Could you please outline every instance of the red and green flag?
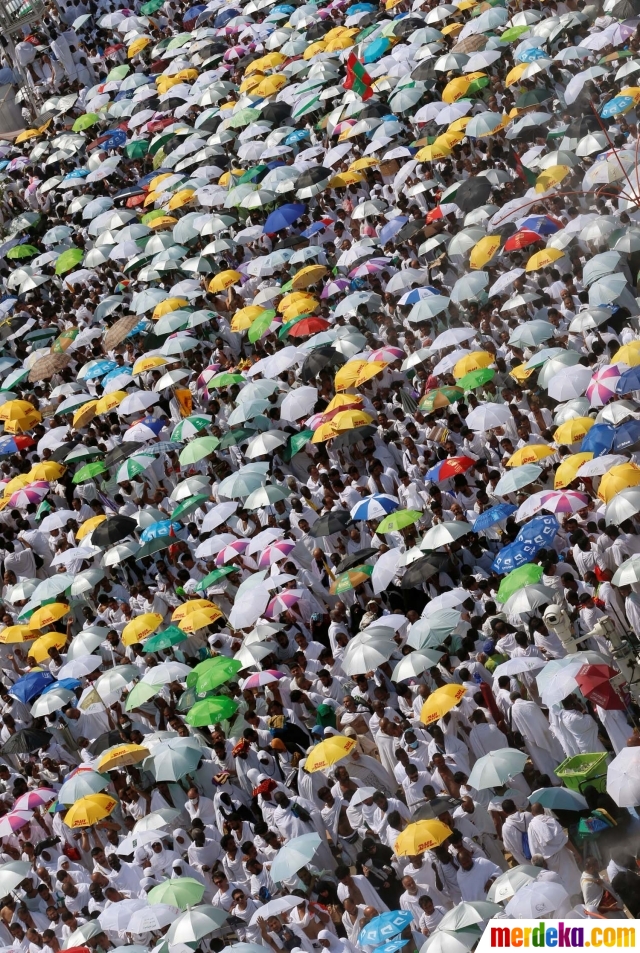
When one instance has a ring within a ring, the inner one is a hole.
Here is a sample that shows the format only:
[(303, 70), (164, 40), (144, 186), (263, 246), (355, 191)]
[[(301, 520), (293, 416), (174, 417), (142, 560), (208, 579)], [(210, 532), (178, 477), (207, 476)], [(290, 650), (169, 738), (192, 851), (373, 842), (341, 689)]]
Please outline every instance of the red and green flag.
[(364, 66), (358, 59), (354, 53), (351, 53), (347, 60), (346, 78), (344, 84), (344, 88), (353, 90), (365, 101), (373, 95), (371, 87), (373, 80), (367, 72)]
[(515, 165), (517, 174), (527, 185), (532, 186), (534, 185), (537, 179), (536, 173), (522, 164), (520, 157), (516, 152), (515, 157)]

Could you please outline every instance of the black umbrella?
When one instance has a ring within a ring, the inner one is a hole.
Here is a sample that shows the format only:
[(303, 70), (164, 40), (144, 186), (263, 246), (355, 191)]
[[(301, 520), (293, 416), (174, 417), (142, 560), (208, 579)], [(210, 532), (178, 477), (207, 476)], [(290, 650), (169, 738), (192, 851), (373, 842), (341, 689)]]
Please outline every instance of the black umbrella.
[(319, 538), (332, 535), (343, 530), (351, 521), (349, 511), (331, 511), (325, 514), (318, 519), (309, 530), (309, 535), (314, 538)]
[(4, 755), (15, 754), (26, 754), (47, 746), (52, 739), (52, 735), (46, 731), (38, 729), (27, 728), (16, 732), (8, 740), (0, 749), (0, 754)]
[(109, 748), (115, 745), (123, 743), (123, 736), (119, 730), (111, 730), (98, 736), (89, 746), (88, 751), (95, 757), (101, 754)]
[(269, 121), (278, 124), (291, 116), (291, 107), (287, 104), (283, 102), (274, 102), (268, 104), (265, 108), (261, 110), (260, 116), (261, 120)]
[(361, 564), (371, 557), (378, 554), (379, 550), (373, 547), (369, 547), (358, 551), (342, 559), (338, 567), (338, 572), (342, 573), (355, 566), (361, 565)]
[(305, 39), (309, 41), (319, 40), (334, 28), (335, 24), (330, 18), (326, 20), (319, 20), (311, 24), (306, 31)]
[(352, 446), (370, 436), (374, 436), (377, 431), (375, 427), (368, 425), (359, 428), (355, 428), (351, 430), (338, 434), (333, 440), (332, 446), (337, 449), (344, 448)]
[(463, 212), (468, 213), (482, 205), (486, 204), (491, 192), (492, 186), (488, 178), (484, 176), (475, 175), (464, 181), (458, 189), (455, 196), (455, 203)]
[(398, 245), (410, 239), (425, 229), (425, 222), (417, 220), (405, 223), (393, 238), (394, 244)]
[(518, 109), (541, 104), (554, 97), (554, 91), (546, 88), (541, 88), (528, 91), (518, 97), (515, 104)]
[(121, 463), (143, 447), (145, 444), (141, 442), (131, 441), (127, 441), (114, 448), (107, 453), (104, 458), (105, 467), (110, 468)]
[[(505, 223), (504, 225), (498, 226), (492, 229), (492, 234), (499, 235), (503, 242), (516, 233), (518, 229), (515, 223)], [(457, 204), (457, 197), (456, 202)]]
[(105, 548), (114, 545), (118, 543), (127, 537), (132, 535), (138, 527), (137, 522), (129, 517), (121, 515), (115, 515), (108, 518), (97, 526), (92, 535), (92, 540), (95, 546)]
[(417, 588), (437, 573), (441, 571), (445, 564), (449, 561), (447, 556), (443, 554), (430, 553), (412, 563), (404, 575), (401, 582), (401, 588), (406, 589)]
[(373, 118), (381, 118), (386, 115), (389, 115), (389, 107), (378, 100), (371, 99), (358, 114), (358, 119)]
[(640, 15), (640, 4), (639, 0), (620, 0), (611, 11), (611, 16), (617, 19), (627, 19)]
[(298, 198), (311, 198), (323, 190), (334, 174), (332, 170), (321, 166), (316, 166), (309, 169), (296, 180), (296, 187)]
[(341, 354), (329, 345), (324, 345), (314, 349), (305, 360), (302, 366), (301, 373), (301, 378), (304, 383), (308, 383), (314, 380), (318, 373), (324, 369), (340, 367), (346, 363), (346, 358)]
[(283, 239), (273, 246), (273, 251), (277, 250), (296, 247), (307, 244), (308, 240), (301, 235), (291, 235), (284, 239)]
[(436, 73), (434, 69), (435, 59), (422, 61), (411, 73), (411, 78), (415, 80), (422, 81), (433, 79), (436, 77)]
[(393, 34), (397, 37), (406, 37), (413, 32), (424, 27), (425, 26), (425, 22), (422, 18), (409, 16), (398, 21), (393, 29)]
[(581, 138), (593, 131), (598, 131), (601, 127), (597, 116), (590, 114), (586, 114), (571, 121), (566, 129), (565, 136), (569, 138)]
[(421, 806), (412, 814), (411, 822), (416, 822), (420, 820), (430, 820), (438, 818), (444, 813), (452, 811), (461, 804), (461, 800), (450, 796), (437, 796)]

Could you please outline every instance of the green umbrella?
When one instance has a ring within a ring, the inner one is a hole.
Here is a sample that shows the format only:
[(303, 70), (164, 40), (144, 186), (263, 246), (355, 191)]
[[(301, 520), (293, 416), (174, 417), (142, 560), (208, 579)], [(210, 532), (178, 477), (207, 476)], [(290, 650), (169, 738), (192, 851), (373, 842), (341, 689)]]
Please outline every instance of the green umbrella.
[(103, 461), (95, 461), (84, 466), (74, 474), (73, 481), (74, 484), (78, 484), (95, 477), (108, 471)]
[(510, 43), (519, 39), (522, 35), (530, 30), (530, 25), (521, 25), (512, 27), (503, 32), (499, 38), (501, 42)]
[(140, 139), (141, 140), (135, 140), (126, 144), (124, 151), (126, 156), (131, 159), (143, 158), (147, 154), (149, 147), (148, 141)]
[(71, 270), (82, 261), (84, 254), (83, 250), (76, 248), (70, 248), (61, 254), (57, 261), (56, 260), (55, 271), (56, 275), (60, 275)]
[(166, 49), (171, 50), (179, 48), (183, 46), (188, 42), (189, 42), (193, 39), (193, 35), (189, 32), (184, 32), (173, 37), (167, 45)]
[(225, 566), (214, 570), (205, 577), (196, 585), (195, 590), (197, 592), (205, 591), (208, 587), (222, 578), (234, 572), (238, 571), (238, 567), (234, 566)]
[(292, 280), (294, 279), (291, 279), (282, 285), (280, 290), (283, 292), (288, 292), (292, 290), (293, 285), (292, 284)]
[(5, 391), (10, 391), (14, 385), (26, 379), (30, 372), (28, 368), (18, 368), (5, 378), (0, 387), (0, 392)]
[(220, 449), (226, 449), (232, 446), (236, 446), (245, 441), (247, 441), (256, 435), (256, 431), (240, 427), (226, 432), (220, 442)]
[(237, 383), (243, 383), (246, 379), (242, 374), (225, 372), (214, 376), (207, 384), (208, 389), (215, 388), (222, 388), (230, 386)]
[(19, 259), (29, 257), (33, 255), (37, 255), (41, 252), (35, 246), (28, 244), (19, 245), (12, 248), (6, 253), (6, 257), (10, 259)]
[(480, 91), (484, 88), (489, 85), (489, 76), (483, 76), (476, 79), (471, 82), (467, 89), (466, 96), (473, 95)]
[(373, 571), (373, 567), (368, 565), (362, 565), (353, 568), (339, 575), (331, 586), (330, 592), (335, 595), (354, 589), (371, 577)]
[(69, 328), (61, 333), (51, 346), (51, 353), (63, 353), (68, 349), (80, 332), (80, 328)]
[(172, 625), (165, 630), (152, 636), (143, 643), (142, 651), (146, 653), (151, 653), (171, 648), (188, 638), (187, 634), (182, 631), (178, 626)]
[(294, 455), (303, 450), (307, 443), (314, 436), (314, 430), (306, 429), (289, 437), (288, 442), (282, 454), (284, 462), (288, 463)]
[(496, 371), (491, 368), (483, 368), (468, 373), (458, 380), (457, 386), (463, 388), (466, 392), (478, 388), (491, 381), (495, 375)]
[(268, 166), (260, 164), (249, 169), (238, 179), (236, 184), (250, 183), (259, 175), (268, 170)]
[(238, 703), (224, 696), (215, 696), (201, 700), (191, 708), (186, 717), (187, 723), (194, 727), (204, 727), (217, 724), (222, 721), (230, 718), (235, 714), (238, 709)]
[(543, 568), (537, 564), (526, 564), (515, 569), (508, 573), (501, 582), (496, 598), (498, 602), (504, 603), (515, 593), (527, 585), (539, 582), (543, 574)]
[(157, 209), (143, 215), (141, 219), (141, 224), (147, 225), (155, 219), (160, 217), (164, 217), (167, 213), (162, 209)]
[(460, 387), (455, 386), (445, 385), (430, 391), (421, 399), (419, 405), (420, 409), (431, 414), (434, 410), (445, 407), (462, 399), (464, 394)]
[(241, 109), (230, 118), (227, 122), (227, 128), (240, 128), (244, 126), (247, 126), (252, 122), (258, 119), (260, 115), (260, 111), (249, 107), (246, 107)]
[(72, 127), (73, 132), (80, 132), (89, 128), (96, 123), (100, 121), (100, 117), (95, 113), (88, 113), (82, 115), (76, 119)]
[(149, 0), (140, 7), (140, 12), (145, 16), (151, 15), (161, 9), (164, 4), (165, 0)]
[(152, 889), (147, 896), (149, 904), (165, 903), (184, 910), (188, 907), (197, 905), (202, 899), (205, 889), (204, 884), (190, 877), (180, 877), (167, 880)]
[(130, 71), (131, 67), (127, 64), (121, 64), (112, 69), (107, 76), (106, 82), (119, 81), (124, 79)]
[(518, 108), (524, 108), (535, 105), (539, 105), (549, 100), (554, 94), (551, 90), (544, 88), (530, 90), (519, 96), (514, 105)]
[(190, 442), (180, 453), (179, 458), (181, 465), (193, 464), (198, 462), (215, 451), (220, 442), (218, 438), (214, 437), (200, 437)]
[(121, 465), (118, 470), (116, 476), (116, 481), (126, 480), (130, 480), (134, 478), (145, 470), (155, 461), (156, 457), (149, 453), (140, 453), (142, 454), (132, 456)]
[[(102, 456), (104, 451), (89, 447), (79, 446), (66, 455), (63, 462), (68, 463), (79, 462), (79, 461)], [(91, 399), (84, 395), (79, 405), (86, 402)]]
[(142, 682), (138, 682), (131, 691), (128, 696), (126, 701), (125, 710), (130, 711), (141, 706), (161, 691), (163, 687), (162, 685), (152, 685)]
[(320, 100), (320, 94), (309, 97), (311, 98), (304, 97), (303, 101), (292, 110), (291, 115), (292, 118), (297, 119), (313, 110), (322, 108), (323, 103)]
[(207, 659), (197, 665), (187, 677), (187, 687), (194, 687), (198, 693), (205, 693), (213, 690), (234, 677), (242, 668), (242, 663), (237, 660), (221, 656), (214, 658)]
[(171, 434), (171, 440), (179, 442), (194, 436), (195, 433), (206, 428), (211, 423), (212, 417), (194, 414), (185, 418), (178, 423)]
[(385, 516), (378, 526), (376, 532), (379, 533), (398, 531), (416, 522), (421, 518), (422, 512), (414, 510), (404, 510), (400, 509)]
[(278, 332), (278, 337), (281, 339), (287, 336), (294, 327), (301, 321), (312, 317), (311, 313), (304, 313), (289, 321), (282, 325)]
[(254, 343), (259, 339), (267, 332), (276, 315), (275, 310), (268, 309), (264, 311), (251, 325), (248, 331), (248, 338), (251, 343)]
[(205, 493), (203, 494), (197, 494), (183, 501), (171, 512), (171, 520), (181, 520), (183, 516), (198, 508), (201, 504), (210, 500), (210, 495)]
[(7, 229), (7, 233), (10, 235), (14, 235), (22, 231), (28, 230), (40, 221), (41, 217), (41, 213), (31, 212), (24, 212), (9, 222)]

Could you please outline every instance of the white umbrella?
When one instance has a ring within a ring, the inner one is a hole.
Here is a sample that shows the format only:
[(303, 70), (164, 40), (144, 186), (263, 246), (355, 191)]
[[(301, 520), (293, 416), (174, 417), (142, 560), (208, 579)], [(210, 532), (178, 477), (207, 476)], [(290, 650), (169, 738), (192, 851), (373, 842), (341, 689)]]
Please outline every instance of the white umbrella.
[(106, 626), (93, 626), (79, 632), (72, 640), (67, 651), (67, 660), (72, 661), (84, 656), (89, 655), (97, 649), (106, 638), (109, 630)]
[(494, 750), (483, 756), (476, 761), (469, 776), (469, 785), (479, 790), (504, 785), (508, 780), (521, 772), (527, 760), (528, 756), (523, 752), (510, 748)]
[(524, 673), (538, 670), (546, 665), (546, 660), (543, 658), (522, 656), (511, 659), (497, 666), (493, 672), (494, 681), (503, 676), (516, 676)]
[(223, 926), (227, 919), (227, 915), (224, 910), (208, 904), (203, 904), (188, 909), (173, 923), (168, 932), (166, 937), (170, 946), (181, 944), (194, 943)]
[(278, 852), (271, 863), (270, 876), (274, 882), (281, 882), (286, 880), (311, 861), (319, 848), (321, 841), (319, 834), (312, 832), (290, 839)]
[(278, 430), (273, 430), (259, 434), (250, 441), (245, 451), (245, 456), (249, 459), (251, 459), (269, 454), (286, 443), (288, 439), (288, 434)]
[(161, 930), (163, 928), (170, 925), (180, 914), (180, 910), (176, 907), (166, 904), (152, 904), (138, 910), (132, 915), (129, 921), (127, 932), (138, 935), (151, 931)]
[(628, 487), (620, 490), (606, 507), (605, 512), (605, 520), (610, 524), (619, 524), (631, 518), (640, 512), (640, 487)]
[(442, 652), (426, 649), (412, 652), (396, 665), (391, 677), (392, 681), (397, 682), (411, 679), (419, 676), (428, 669), (436, 665), (442, 656)]
[(628, 747), (622, 749), (609, 765), (607, 771), (607, 783), (606, 788), (607, 792), (618, 806), (631, 808), (637, 806), (640, 802), (640, 750), (636, 747)]
[(185, 680), (192, 670), (191, 667), (177, 661), (170, 660), (161, 663), (148, 670), (140, 681), (154, 686), (168, 684), (174, 681), (180, 682)]
[(318, 399), (318, 393), (317, 388), (309, 386), (303, 386), (292, 390), (286, 395), (280, 407), (280, 416), (282, 420), (294, 421), (307, 416), (311, 413)]
[(61, 668), (57, 676), (59, 680), (67, 678), (80, 679), (89, 674), (94, 672), (101, 666), (103, 661), (100, 657), (92, 655), (88, 655), (68, 661)]
[(523, 887), (536, 880), (543, 869), (532, 865), (519, 865), (498, 876), (487, 893), (487, 899), (496, 902), (502, 902), (511, 898)]
[(382, 664), (387, 661), (398, 648), (397, 644), (391, 640), (383, 639), (377, 639), (367, 643), (354, 644), (353, 640), (348, 646), (342, 664), (345, 673), (349, 675), (357, 675), (376, 670)]
[(612, 582), (614, 586), (632, 585), (640, 581), (640, 554), (636, 554), (621, 564), (613, 575)]
[(581, 465), (577, 471), (577, 476), (582, 477), (589, 477), (600, 476), (609, 471), (614, 466), (627, 462), (627, 458), (623, 455), (619, 454), (607, 454), (587, 461)]
[(446, 521), (430, 528), (425, 535), (420, 544), (420, 550), (432, 550), (452, 543), (472, 531), (472, 527), (469, 523), (462, 521)]
[(304, 901), (304, 899), (296, 896), (283, 896), (285, 897), (276, 898), (261, 906), (253, 915), (249, 923), (250, 927), (256, 925), (259, 918), (267, 919), (272, 916), (276, 916), (281, 913), (287, 912)]
[(259, 585), (247, 592), (245, 592), (241, 600), (236, 599), (232, 608), (228, 621), (232, 628), (237, 629), (242, 629), (251, 625), (257, 621), (264, 612), (270, 600), (270, 590), (264, 585)]
[(508, 422), (512, 419), (512, 415), (507, 405), (494, 403), (482, 403), (467, 415), (466, 422), (467, 426), (474, 431), (481, 432), (504, 426)]
[(31, 707), (31, 714), (35, 717), (42, 717), (62, 708), (69, 704), (75, 697), (74, 692), (68, 689), (62, 688), (54, 688), (39, 697)]
[(519, 615), (531, 612), (540, 606), (551, 603), (554, 599), (555, 591), (549, 587), (539, 584), (532, 584), (523, 587), (522, 589), (515, 593), (504, 603), (503, 610), (507, 616), (512, 615)]
[(210, 532), (214, 529), (223, 524), (235, 513), (238, 507), (238, 503), (233, 501), (218, 504), (211, 509), (206, 515), (202, 523), (201, 532)]
[(393, 548), (380, 556), (377, 560), (372, 573), (371, 580), (373, 590), (376, 594), (386, 589), (389, 584), (396, 574), (399, 564), (401, 553), (399, 549)]
[(515, 919), (540, 919), (546, 916), (553, 916), (561, 911), (562, 907), (569, 905), (569, 894), (562, 884), (548, 881), (535, 881), (522, 887), (509, 902), (505, 909), (506, 914)]
[(133, 914), (140, 910), (148, 907), (147, 901), (139, 898), (127, 899), (112, 904), (99, 915), (98, 920), (102, 928), (106, 930), (112, 930), (118, 932), (123, 932), (128, 930), (129, 922)]
[(578, 364), (571, 367), (564, 368), (562, 372), (553, 376), (549, 381), (547, 388), (549, 396), (558, 401), (564, 401), (582, 396), (586, 390), (591, 380), (592, 372), (590, 368)]

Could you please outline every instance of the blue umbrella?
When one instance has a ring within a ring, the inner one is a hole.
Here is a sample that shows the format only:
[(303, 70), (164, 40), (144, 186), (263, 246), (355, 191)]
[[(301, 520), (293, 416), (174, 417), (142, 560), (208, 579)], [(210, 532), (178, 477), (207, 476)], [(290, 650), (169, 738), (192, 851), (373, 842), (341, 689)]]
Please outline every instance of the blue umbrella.
[(65, 679), (58, 680), (46, 687), (42, 692), (43, 695), (54, 689), (63, 688), (72, 691), (82, 686), (82, 682), (80, 680), (72, 678), (63, 678)]
[(284, 204), (270, 214), (264, 224), (264, 233), (269, 234), (287, 228), (291, 225), (307, 211), (306, 205), (298, 203)]
[(626, 96), (618, 95), (605, 104), (600, 113), (601, 118), (611, 118), (615, 116), (626, 112), (633, 106), (635, 101), (632, 96)]
[(107, 135), (109, 136), (101, 142), (101, 147), (108, 150), (115, 149), (120, 147), (125, 144), (127, 140), (126, 133), (122, 130), (117, 129)]
[(389, 941), (399, 934), (414, 919), (412, 913), (408, 911), (389, 911), (374, 918), (361, 930), (358, 936), (358, 944), (374, 946)]
[[(144, 418), (138, 422), (144, 425), (148, 428), (154, 431), (158, 437), (164, 426), (162, 421), (150, 416)], [(156, 449), (158, 445), (154, 445), (154, 452)]]
[(14, 438), (9, 435), (5, 435), (7, 436), (0, 437), (0, 455), (8, 454), (13, 453), (18, 451), (19, 449)]
[(241, 15), (241, 10), (232, 8), (229, 8), (219, 13), (214, 22), (214, 26), (218, 29), (227, 25), (228, 22), (236, 16)]
[(83, 178), (89, 175), (89, 169), (74, 169), (65, 176), (64, 181), (72, 180), (74, 179)]
[(291, 145), (296, 143), (304, 139), (309, 138), (309, 130), (305, 129), (299, 129), (290, 134), (285, 138), (284, 143), (286, 145)]
[(588, 452), (593, 452), (595, 457), (609, 453), (612, 447), (615, 434), (615, 427), (605, 423), (600, 423), (593, 426), (583, 439), (581, 446), (581, 451)]
[(327, 227), (324, 222), (320, 221), (321, 222), (315, 222), (308, 228), (301, 233), (302, 237), (308, 238), (317, 233), (323, 230)]
[(556, 810), (581, 811), (588, 808), (588, 803), (582, 794), (563, 787), (553, 787), (551, 788), (540, 788), (533, 792), (529, 797), (530, 803), (539, 803), (551, 810)]
[(122, 366), (118, 366), (114, 369), (108, 372), (104, 377), (101, 383), (104, 388), (113, 380), (125, 374), (131, 375), (133, 367), (126, 365)]
[(398, 508), (398, 502), (389, 497), (382, 494), (375, 494), (360, 501), (351, 512), (352, 519), (359, 520), (380, 519), (382, 510), (387, 515)]
[(545, 547), (551, 545), (559, 528), (559, 524), (555, 516), (538, 516), (522, 528), (515, 541), (503, 548), (497, 555), (492, 564), (491, 569), (501, 574), (507, 573), (531, 561)]
[(640, 389), (640, 365), (629, 368), (621, 375), (616, 382), (616, 392), (622, 395), (627, 394), (634, 390)]
[(533, 231), (543, 236), (551, 235), (558, 231), (560, 226), (547, 215), (539, 215), (537, 216), (531, 216), (527, 218), (521, 223), (520, 228)]
[(503, 520), (516, 511), (518, 507), (514, 505), (506, 503), (502, 503), (494, 506), (480, 514), (473, 524), (473, 529), (475, 533), (485, 530)]
[(105, 360), (93, 361), (85, 371), (78, 375), (78, 380), (90, 380), (102, 377), (110, 371), (114, 369), (118, 366), (115, 361)]
[(559, 529), (559, 523), (556, 516), (550, 515), (539, 515), (529, 522), (525, 524), (516, 537), (516, 542), (528, 543), (529, 542), (534, 542), (542, 548), (547, 545), (551, 545)]
[(629, 419), (615, 429), (613, 444), (613, 451), (619, 451), (625, 450), (640, 441), (640, 421), (633, 419)]
[(292, 5), (288, 4), (278, 4), (273, 8), (272, 13), (280, 13), (289, 14), (293, 13), (295, 9)]
[(380, 245), (383, 246), (397, 233), (408, 220), (408, 217), (404, 216), (397, 216), (392, 219), (380, 230), (379, 237)]
[(346, 13), (350, 16), (362, 12), (373, 12), (377, 9), (373, 5), (365, 2), (360, 2), (348, 7)]
[(200, 14), (206, 10), (206, 5), (200, 4), (190, 8), (183, 16), (183, 21), (186, 21), (196, 19)]
[(391, 46), (390, 40), (385, 37), (378, 37), (364, 49), (363, 62), (367, 64), (375, 62), (384, 56), (390, 48)]
[(516, 58), (520, 62), (530, 63), (538, 59), (544, 58), (548, 55), (545, 51), (538, 47), (534, 47), (525, 50), (518, 54)]
[(17, 680), (11, 688), (9, 693), (20, 701), (26, 704), (39, 695), (49, 686), (56, 681), (49, 671), (33, 671)]
[(164, 520), (152, 524), (144, 529), (140, 536), (141, 542), (147, 542), (154, 539), (175, 536), (182, 527), (178, 521)]

